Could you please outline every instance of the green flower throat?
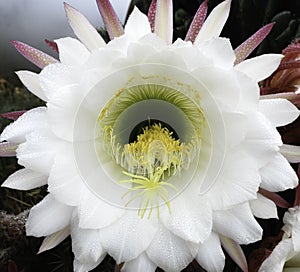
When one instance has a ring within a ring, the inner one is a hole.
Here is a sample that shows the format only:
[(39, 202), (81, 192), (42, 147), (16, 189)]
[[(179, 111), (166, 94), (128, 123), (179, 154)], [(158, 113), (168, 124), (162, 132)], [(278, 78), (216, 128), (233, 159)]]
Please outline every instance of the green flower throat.
[(138, 200), (138, 215), (143, 218), (148, 210), (148, 219), (156, 207), (158, 217), (160, 203), (164, 203), (171, 213), (170, 200), (170, 189), (174, 192), (178, 190), (172, 182), (172, 176), (180, 175), (182, 170), (187, 170), (190, 164), (200, 151), (200, 131), (204, 124), (204, 118), (201, 111), (190, 98), (173, 89), (157, 85), (144, 85), (132, 87), (119, 92), (102, 111), (99, 121), (105, 151), (115, 162), (123, 168), (123, 174), (130, 178), (118, 182), (130, 186), (123, 198), (129, 197), (126, 206), (133, 202)]

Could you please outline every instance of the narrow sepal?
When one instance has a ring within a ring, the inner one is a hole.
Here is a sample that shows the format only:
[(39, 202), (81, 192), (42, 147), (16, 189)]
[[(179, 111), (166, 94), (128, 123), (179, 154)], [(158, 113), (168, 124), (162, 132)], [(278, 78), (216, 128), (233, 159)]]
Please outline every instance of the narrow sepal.
[(70, 235), (70, 227), (68, 226), (63, 229), (48, 236), (44, 239), (41, 245), (37, 254), (39, 254), (43, 252), (51, 249), (55, 247), (60, 243), (66, 238)]
[(173, 5), (172, 0), (157, 0), (156, 5), (155, 23), (155, 27), (154, 32), (162, 39), (168, 44), (172, 44), (173, 34)]
[(248, 271), (248, 267), (246, 258), (244, 253), (240, 245), (233, 240), (227, 237), (220, 235), (220, 237), (221, 243), (223, 247), (235, 263), (240, 267), (243, 272), (247, 272)]
[(265, 197), (273, 201), (278, 207), (285, 208), (290, 208), (291, 206), (288, 202), (277, 194), (273, 192), (270, 192), (262, 188), (260, 188), (258, 192)]
[(46, 44), (53, 50), (57, 53), (58, 53), (58, 47), (56, 42), (46, 39), (45, 40)]
[(26, 110), (21, 110), (23, 111), (17, 111), (4, 113), (0, 114), (0, 116), (5, 118), (7, 119), (14, 120), (14, 121), (18, 119), (20, 116), (26, 112)]
[(11, 41), (11, 44), (16, 48), (18, 52), (31, 62), (37, 66), (42, 69), (48, 65), (54, 63), (58, 62), (56, 59), (43, 52), (28, 45), (24, 43), (17, 41)]
[(152, 0), (152, 1), (149, 7), (148, 12), (148, 19), (151, 27), (151, 31), (154, 32), (155, 30), (155, 20), (156, 12), (157, 0)]
[(208, 6), (207, 4), (208, 0), (205, 0), (200, 6), (196, 14), (195, 15), (185, 38), (185, 41), (190, 41), (193, 43), (195, 40), (205, 20), (207, 13)]
[(124, 30), (122, 25), (118, 17), (109, 0), (97, 0), (98, 9), (99, 9), (101, 15), (107, 31), (109, 35), (110, 39), (112, 39), (116, 37), (118, 37), (124, 34)]
[(94, 50), (102, 47), (106, 44), (102, 38), (97, 31), (85, 17), (77, 10), (71, 6), (66, 3), (64, 3), (65, 11), (70, 25), (72, 29), (75, 34), (83, 43), (89, 50)]
[(247, 58), (253, 51), (266, 37), (269, 33), (273, 27), (275, 23), (271, 23), (267, 25), (266, 25), (260, 29), (254, 34), (234, 50), (236, 57), (235, 64), (237, 64), (241, 62)]
[(292, 145), (284, 144), (280, 147), (280, 151), (283, 156), (291, 163), (299, 163), (300, 161), (300, 147)]
[(1, 144), (0, 142), (0, 157), (12, 157), (16, 156), (16, 150), (18, 146), (19, 145), (17, 145), (13, 143), (6, 142), (2, 142)]

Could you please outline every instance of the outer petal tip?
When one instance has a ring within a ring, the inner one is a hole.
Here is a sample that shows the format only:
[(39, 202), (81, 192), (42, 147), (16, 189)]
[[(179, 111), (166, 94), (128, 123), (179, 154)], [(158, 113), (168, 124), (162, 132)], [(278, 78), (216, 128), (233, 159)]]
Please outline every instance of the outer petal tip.
[(111, 39), (118, 37), (124, 34), (124, 30), (122, 25), (118, 17), (109, 0), (97, 0), (97, 5), (107, 30), (109, 35)]
[(37, 66), (42, 69), (48, 65), (57, 62), (57, 60), (43, 52), (32, 47), (22, 42), (11, 40), (11, 44), (16, 48), (18, 52), (30, 61)]
[(204, 23), (195, 40), (195, 44), (199, 44), (214, 37), (219, 37), (220, 34), (228, 18), (230, 10), (231, 2), (231, 0), (226, 0), (214, 8)]
[(235, 49), (236, 59), (235, 64), (237, 64), (241, 62), (247, 58), (253, 51), (266, 37), (269, 34), (273, 27), (275, 23), (274, 22), (269, 24), (268, 24), (263, 27), (260, 29), (254, 34), (239, 46)]

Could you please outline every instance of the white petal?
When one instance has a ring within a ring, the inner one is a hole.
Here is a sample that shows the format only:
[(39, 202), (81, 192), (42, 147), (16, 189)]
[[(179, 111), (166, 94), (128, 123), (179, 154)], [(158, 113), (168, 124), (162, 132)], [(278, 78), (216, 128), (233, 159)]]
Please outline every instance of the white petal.
[(77, 67), (73, 67), (65, 65), (60, 63), (50, 65), (46, 66), (41, 72), (39, 76), (41, 86), (47, 97), (50, 100), (53, 95), (60, 92), (67, 87), (72, 86), (79, 82), (81, 78), (82, 70), (80, 71)]
[(48, 103), (48, 116), (49, 124), (56, 136), (67, 141), (71, 141), (73, 137), (74, 126), (75, 120), (77, 116), (76, 114), (82, 97), (82, 93), (77, 85), (75, 85), (66, 87), (53, 95)]
[(135, 259), (131, 261), (125, 263), (121, 271), (124, 272), (142, 271), (145, 272), (155, 272), (156, 270), (157, 265), (154, 264), (148, 257), (145, 253), (143, 253)]
[(240, 110), (241, 112), (256, 111), (257, 111), (257, 107), (260, 95), (260, 89), (257, 83), (246, 75), (241, 72), (236, 71), (237, 79), (240, 89), (240, 96), (239, 103), (236, 109), (237, 111)]
[(276, 54), (267, 54), (245, 60), (234, 67), (236, 69), (246, 74), (257, 82), (258, 82), (266, 78), (272, 74), (278, 67), (280, 63), (283, 56), (284, 55)]
[(204, 243), (200, 244), (199, 247), (198, 252), (195, 258), (200, 265), (206, 270), (210, 272), (222, 272), (225, 264), (225, 256), (221, 247), (221, 243), (218, 234), (212, 232), (208, 239), (205, 240)]
[(277, 210), (276, 206), (274, 202), (265, 197), (260, 194), (257, 194), (257, 199), (251, 200), (250, 202), (250, 206), (254, 216), (265, 219), (274, 218), (278, 218), (277, 214)]
[(221, 234), (227, 237), (231, 238), (240, 244), (248, 244), (256, 241), (262, 238), (262, 230), (260, 226), (256, 221), (250, 208), (248, 203), (238, 205), (231, 209), (225, 210), (215, 211), (213, 215), (213, 225), (216, 232)]
[(150, 33), (151, 33), (151, 29), (150, 24), (146, 15), (141, 12), (140, 11), (137, 7), (134, 7), (134, 8), (128, 19), (128, 20), (125, 26), (125, 34), (129, 35), (133, 40), (137, 40), (146, 35)]
[(280, 147), (280, 153), (291, 163), (296, 163), (300, 162), (300, 146), (297, 146), (284, 144)]
[(211, 109), (212, 105), (208, 104), (210, 101), (208, 98), (212, 97), (218, 104), (221, 108), (230, 109), (234, 108), (235, 109), (239, 102), (240, 96), (240, 89), (237, 80), (236, 74), (230, 71), (216, 67), (203, 67), (195, 69), (191, 74), (200, 81), (204, 85), (203, 88), (207, 88), (201, 92), (202, 97), (201, 98), (201, 106), (205, 112), (211, 110), (217, 111), (215, 109)]
[(226, 139), (228, 148), (231, 148), (236, 146), (240, 144), (244, 140), (246, 136), (247, 126), (247, 119), (248, 119), (246, 115), (240, 112), (222, 112), (223, 121), (226, 129)]
[(229, 151), (224, 159), (224, 164), (221, 169), (220, 168), (214, 184), (211, 184), (209, 180), (201, 185), (200, 192), (201, 194), (205, 194), (211, 201), (212, 209), (222, 209), (256, 198), (256, 193), (258, 190), (261, 180), (255, 159), (250, 157), (238, 146), (236, 151), (233, 150)]
[(223, 38), (213, 38), (203, 43), (199, 46), (199, 48), (207, 57), (212, 58), (215, 64), (216, 65), (223, 68), (228, 68), (233, 67), (233, 66), (235, 59), (235, 55), (230, 42), (229, 39)]
[(80, 193), (79, 214), (79, 224), (81, 228), (100, 229), (110, 225), (118, 219), (124, 214), (124, 210), (104, 201), (96, 196), (92, 193), (87, 190), (83, 190), (85, 191)]
[(35, 73), (28, 71), (18, 71), (16, 73), (21, 81), (26, 87), (29, 91), (41, 99), (45, 101), (47, 101), (47, 98), (43, 90), (40, 85), (39, 79), (39, 75)]
[(297, 119), (299, 115), (299, 111), (296, 106), (295, 107), (292, 103), (285, 99), (278, 98), (276, 99), (264, 99), (259, 101), (259, 111), (263, 113), (271, 122), (275, 127), (283, 126), (288, 124), (292, 122), (296, 119)]
[(31, 209), (29, 216), (26, 223), (26, 234), (30, 236), (35, 236), (37, 237), (46, 236), (56, 232), (64, 228), (69, 225), (71, 216), (72, 214), (73, 208), (62, 204), (54, 199), (52, 195), (48, 194), (45, 198)]
[(83, 263), (78, 260), (75, 257), (73, 264), (73, 266), (74, 272), (85, 272), (90, 271), (97, 267), (100, 263), (103, 260), (99, 259), (100, 260), (96, 263)]
[(167, 228), (176, 235), (187, 241), (195, 243), (203, 242), (207, 238), (211, 232), (212, 224), (212, 218), (211, 209), (209, 205), (203, 201), (204, 202), (200, 202), (199, 199), (194, 199), (192, 195), (185, 194), (185, 198), (181, 195), (178, 196), (170, 202), (171, 208), (171, 214), (167, 210), (165, 215), (164, 213), (161, 219), (166, 228)]
[(65, 3), (65, 9), (69, 22), (70, 26), (72, 27), (73, 31), (77, 37), (81, 40), (86, 47), (91, 51), (104, 46), (105, 42), (97, 31), (86, 18), (86, 17), (82, 15), (79, 11), (69, 5)]
[(46, 126), (46, 108), (44, 107), (39, 107), (33, 109), (26, 112), (22, 115), (14, 122), (7, 126), (3, 131), (0, 137), (0, 141), (6, 141), (4, 140), (14, 143), (21, 143), (25, 141), (25, 139), (26, 135), (35, 130), (38, 129), (42, 128)]
[(280, 146), (282, 143), (281, 137), (277, 130), (264, 115), (258, 112), (252, 114), (248, 121), (248, 130), (246, 138), (250, 141), (260, 141), (271, 144), (275, 146)]
[(40, 173), (24, 168), (24, 169), (19, 170), (14, 173), (7, 178), (1, 186), (20, 190), (28, 190), (45, 185), (46, 183), (47, 185), (47, 176), (44, 175)]
[(295, 188), (298, 183), (298, 179), (296, 173), (287, 161), (282, 155), (278, 153), (267, 165), (260, 170), (261, 175), (262, 179), (261, 187), (269, 191), (274, 192), (283, 191), (291, 188)]
[(213, 10), (205, 21), (195, 40), (196, 45), (206, 40), (208, 40), (214, 37), (219, 37), (220, 34), (226, 22), (229, 15), (231, 0), (227, 0), (225, 1), (224, 1), (216, 7)]
[(158, 231), (155, 235), (153, 240), (146, 252), (150, 259), (157, 265), (161, 268), (169, 272), (178, 272), (184, 269), (193, 259), (193, 257), (185, 241), (173, 234), (164, 227), (160, 226)]
[(40, 131), (35, 131), (26, 136), (26, 142), (19, 145), (17, 149), (17, 153), (18, 163), (29, 169), (42, 173), (45, 175), (49, 175), (50, 170), (52, 166), (54, 160), (55, 152), (59, 145), (59, 143), (52, 139), (48, 131), (44, 130), (38, 130)]
[(192, 45), (192, 43), (182, 41), (181, 39), (177, 39), (171, 46), (173, 52), (174, 52), (179, 56), (184, 59), (186, 65), (189, 70), (193, 70), (200, 67), (205, 67), (210, 66), (213, 64), (213, 60), (216, 60), (211, 56), (207, 56), (202, 50), (202, 48), (196, 47)]
[(72, 250), (75, 256), (75, 259), (84, 264), (95, 264), (100, 262), (105, 258), (106, 252), (101, 244), (99, 230), (83, 229), (79, 228), (79, 221), (76, 215), (72, 219), (71, 226)]
[(67, 38), (63, 38), (55, 40), (57, 44), (59, 53), (60, 62), (66, 65), (81, 65), (86, 61), (90, 54), (86, 47), (80, 42), (78, 40), (68, 37)]
[(55, 247), (64, 240), (70, 235), (70, 230), (69, 226), (68, 226), (63, 229), (48, 236), (43, 240), (42, 244), (39, 249), (38, 254), (51, 249)]
[(48, 190), (56, 199), (65, 204), (73, 206), (78, 205), (80, 199), (78, 196), (82, 193), (85, 188), (83, 188), (82, 180), (75, 163), (75, 158), (73, 158), (72, 147), (70, 146), (64, 146), (57, 155), (56, 157), (49, 176), (48, 185), (49, 183)]
[(148, 218), (141, 219), (138, 215), (136, 210), (132, 210), (125, 213), (123, 217), (111, 225), (104, 229), (101, 229), (101, 241), (103, 246), (111, 256), (115, 259), (117, 263), (126, 262), (134, 259), (138, 257), (149, 245), (153, 239), (156, 229)]

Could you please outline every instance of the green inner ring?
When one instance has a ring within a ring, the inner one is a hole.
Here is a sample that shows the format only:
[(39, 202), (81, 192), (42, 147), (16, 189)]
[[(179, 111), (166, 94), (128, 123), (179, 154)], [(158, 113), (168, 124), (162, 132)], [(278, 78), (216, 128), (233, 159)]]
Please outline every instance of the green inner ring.
[[(205, 118), (199, 106), (194, 103), (191, 99), (182, 93), (172, 88), (160, 85), (152, 84), (146, 84), (142, 85), (138, 85), (125, 89), (120, 90), (109, 102), (102, 111), (99, 117), (99, 122), (100, 128), (109, 127), (114, 128), (114, 131), (122, 130), (119, 125), (122, 121), (120, 117), (131, 107), (138, 103), (147, 100), (150, 104), (150, 100), (163, 101), (169, 103), (182, 112), (182, 116), (188, 121), (184, 123), (190, 123), (192, 134), (195, 134), (187, 138), (200, 140), (201, 130), (205, 125)], [(172, 125), (165, 121), (163, 117), (158, 119), (172, 126)], [(124, 139), (117, 139), (124, 144)], [(183, 139), (179, 137), (183, 141), (189, 139)], [(140, 122), (145, 120), (139, 120)]]

